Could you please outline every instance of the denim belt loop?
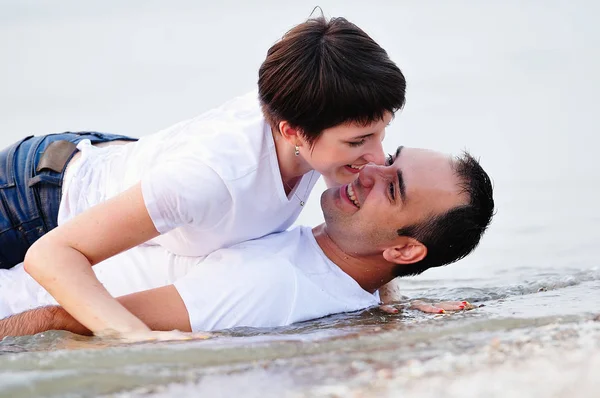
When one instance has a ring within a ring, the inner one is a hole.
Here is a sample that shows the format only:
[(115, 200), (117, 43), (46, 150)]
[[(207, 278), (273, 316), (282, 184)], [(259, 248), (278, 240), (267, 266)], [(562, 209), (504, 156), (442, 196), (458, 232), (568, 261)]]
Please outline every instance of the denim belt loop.
[(46, 183), (51, 184), (57, 186), (62, 186), (62, 175), (40, 174), (39, 174), (29, 180), (28, 187), (32, 187), (39, 183)]

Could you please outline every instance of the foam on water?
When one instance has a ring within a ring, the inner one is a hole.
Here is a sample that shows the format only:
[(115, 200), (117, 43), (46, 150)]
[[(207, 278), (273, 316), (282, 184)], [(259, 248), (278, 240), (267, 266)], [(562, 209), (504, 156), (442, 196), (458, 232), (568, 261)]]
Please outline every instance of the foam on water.
[(579, 270), (575, 269), (550, 270), (530, 269), (528, 273), (524, 273), (522, 269), (507, 275), (493, 275), (489, 277), (476, 279), (467, 279), (455, 278), (449, 281), (440, 279), (412, 281), (408, 279), (402, 283), (402, 291), (412, 299), (420, 298), (438, 300), (454, 300), (461, 299), (476, 302), (504, 299), (512, 296), (533, 294), (542, 291), (551, 291), (579, 285), (589, 282), (595, 282), (600, 281), (600, 269), (596, 268)]

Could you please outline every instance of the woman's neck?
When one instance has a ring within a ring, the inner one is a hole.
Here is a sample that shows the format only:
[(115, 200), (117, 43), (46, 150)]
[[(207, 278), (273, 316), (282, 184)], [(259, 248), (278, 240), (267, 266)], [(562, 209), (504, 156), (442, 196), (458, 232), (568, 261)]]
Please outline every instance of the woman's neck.
[(288, 195), (304, 174), (311, 170), (310, 166), (299, 156), (294, 155), (294, 147), (289, 144), (281, 135), (281, 134), (272, 128), (271, 130), (274, 142), (282, 181), (285, 191)]

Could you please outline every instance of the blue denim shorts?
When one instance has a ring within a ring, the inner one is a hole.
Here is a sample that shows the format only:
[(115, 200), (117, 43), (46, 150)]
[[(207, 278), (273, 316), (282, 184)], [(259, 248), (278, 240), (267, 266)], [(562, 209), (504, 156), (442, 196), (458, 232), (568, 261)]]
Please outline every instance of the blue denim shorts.
[[(57, 226), (58, 212), (62, 194), (62, 182), (66, 166), (60, 172), (45, 168), (38, 171), (38, 164), (44, 152), (49, 145), (57, 141), (67, 141), (76, 145), (84, 139), (89, 139), (92, 144), (117, 140), (135, 141), (137, 139), (126, 136), (93, 132), (68, 132), (41, 136), (30, 136), (0, 151), (0, 268), (10, 268), (23, 261), (26, 251), (39, 238)], [(77, 152), (74, 148), (68, 159)]]

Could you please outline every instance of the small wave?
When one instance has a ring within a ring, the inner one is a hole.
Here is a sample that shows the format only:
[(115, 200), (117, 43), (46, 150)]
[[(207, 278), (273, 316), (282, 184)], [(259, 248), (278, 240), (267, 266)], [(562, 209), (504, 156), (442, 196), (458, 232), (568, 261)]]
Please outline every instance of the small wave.
[(504, 299), (509, 297), (532, 294), (543, 291), (554, 291), (578, 285), (589, 282), (600, 281), (600, 269), (591, 269), (593, 270), (576, 271), (568, 275), (545, 272), (540, 275), (531, 276), (518, 283), (509, 283), (504, 286), (493, 286), (471, 287), (460, 286), (454, 287), (443, 287), (443, 281), (439, 281), (438, 287), (432, 288), (421, 289), (414, 287), (409, 291), (406, 292), (411, 300), (417, 299), (432, 300), (455, 300), (459, 299), (474, 302), (486, 301)]

